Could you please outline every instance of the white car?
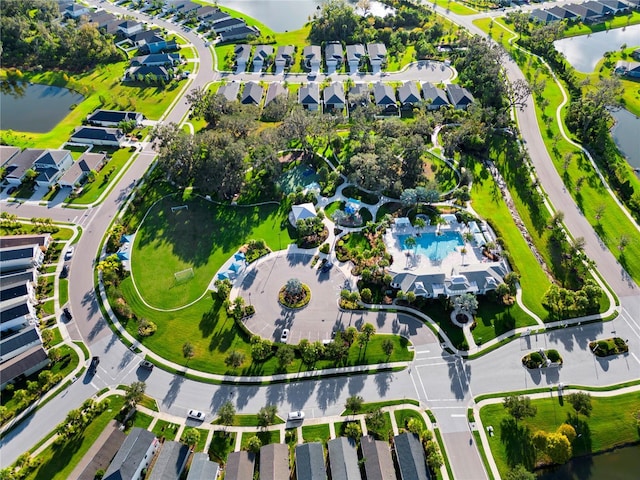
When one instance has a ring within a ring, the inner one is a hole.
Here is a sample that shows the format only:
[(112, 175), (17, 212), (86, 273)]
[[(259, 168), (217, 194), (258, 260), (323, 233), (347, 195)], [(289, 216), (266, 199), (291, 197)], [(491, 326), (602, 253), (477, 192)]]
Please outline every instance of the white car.
[(196, 410), (191, 409), (193, 410), (189, 410), (187, 416), (190, 418), (201, 421), (204, 421), (205, 415), (203, 412)]
[(299, 421), (303, 420), (305, 415), (303, 411), (295, 411), (289, 413), (287, 419), (289, 421)]
[(70, 260), (73, 256), (75, 248), (72, 245), (66, 252), (65, 256), (65, 260)]
[(280, 339), (280, 342), (285, 343), (287, 342), (289, 335), (289, 329), (284, 329), (282, 332)]

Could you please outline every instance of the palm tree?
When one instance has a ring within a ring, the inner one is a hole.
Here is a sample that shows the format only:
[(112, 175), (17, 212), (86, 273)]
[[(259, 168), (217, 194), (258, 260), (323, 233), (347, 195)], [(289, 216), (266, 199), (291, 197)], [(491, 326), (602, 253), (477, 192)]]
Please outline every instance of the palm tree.
[(417, 247), (417, 242), (415, 237), (411, 236), (409, 236), (409, 237), (405, 239), (404, 244), (406, 248), (410, 249), (414, 247)]

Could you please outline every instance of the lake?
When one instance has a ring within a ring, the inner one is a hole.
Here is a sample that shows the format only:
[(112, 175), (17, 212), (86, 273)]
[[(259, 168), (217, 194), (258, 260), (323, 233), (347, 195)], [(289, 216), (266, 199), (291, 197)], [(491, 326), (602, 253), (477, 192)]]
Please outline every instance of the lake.
[(638, 471), (640, 471), (640, 445), (622, 448), (605, 454), (576, 458), (566, 464), (551, 470), (544, 471), (538, 475), (538, 480), (634, 480), (638, 478)]
[(41, 133), (50, 132), (70, 111), (71, 106), (79, 103), (85, 98), (76, 92), (65, 88), (20, 82), (14, 84), (3, 81), (0, 86), (0, 130), (12, 130), (22, 132)]
[(611, 131), (614, 140), (619, 149), (625, 156), (629, 164), (635, 169), (640, 169), (640, 119), (626, 109), (622, 109), (611, 112), (616, 121), (616, 123)]
[(619, 50), (624, 43), (630, 46), (640, 45), (640, 25), (631, 26), (580, 36), (561, 39), (554, 42), (556, 49), (560, 52), (564, 54), (568, 62), (577, 70), (586, 73), (592, 73), (599, 60), (603, 57), (605, 52)]
[[(219, 0), (218, 4), (232, 9), (247, 15), (263, 23), (276, 32), (281, 32), (297, 30), (304, 26), (314, 14), (318, 12), (325, 0)], [(370, 12), (375, 15), (383, 16), (394, 11), (380, 2), (370, 1)], [(355, 2), (350, 2), (355, 8)]]

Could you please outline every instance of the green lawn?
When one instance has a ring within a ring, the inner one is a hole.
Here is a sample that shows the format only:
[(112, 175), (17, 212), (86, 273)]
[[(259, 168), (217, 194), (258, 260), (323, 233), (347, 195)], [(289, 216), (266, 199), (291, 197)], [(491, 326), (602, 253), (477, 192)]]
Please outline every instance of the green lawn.
[(323, 424), (319, 425), (303, 426), (302, 429), (302, 433), (303, 439), (305, 443), (318, 441), (323, 443), (325, 445), (330, 439), (330, 428), (328, 424)]
[[(238, 414), (240, 415), (235, 415), (234, 420), (233, 426), (251, 426), (255, 427), (259, 426), (259, 422), (257, 414)], [(277, 415), (274, 424), (280, 424), (285, 423), (283, 419), (278, 416)]]
[(180, 425), (163, 420), (159, 419), (156, 423), (151, 431), (156, 437), (161, 438), (163, 437), (167, 440), (176, 440), (176, 436)]
[(142, 412), (138, 411), (135, 414), (133, 424), (132, 426), (145, 429), (148, 429), (151, 424), (153, 420), (153, 417)]
[(51, 299), (42, 304), (41, 305), (41, 312), (42, 310), (44, 316), (53, 315), (55, 312), (55, 308), (54, 301), (55, 300)]
[(420, 413), (414, 410), (404, 409), (402, 410), (396, 410), (394, 413), (397, 425), (399, 429), (406, 428), (408, 421), (414, 418), (422, 427), (425, 431), (427, 429), (425, 421)]
[[(620, 99), (621, 104), (628, 110), (637, 116), (640, 116), (640, 80), (629, 77), (618, 77), (622, 85), (622, 95)], [(608, 77), (613, 75), (612, 69), (618, 60), (630, 60), (630, 55), (637, 47), (631, 47), (622, 51), (614, 51), (608, 59), (603, 58), (598, 63), (594, 69), (594, 73), (590, 74), (582, 74), (578, 73), (579, 77), (590, 78), (593, 84), (597, 80), (599, 76)]]
[[(503, 420), (507, 419), (508, 415), (502, 404), (488, 405), (481, 409), (480, 413), (484, 428), (490, 425), (494, 427), (495, 435), (488, 438), (492, 453), (501, 474), (505, 474), (511, 464), (522, 460), (523, 452), (527, 452), (526, 448), (527, 442), (521, 434), (527, 429), (533, 434), (536, 430), (554, 431), (563, 423), (568, 422), (577, 427), (576, 432), (581, 435), (573, 441), (574, 456), (595, 453), (640, 440), (640, 433), (632, 416), (640, 407), (640, 391), (628, 394), (602, 398), (592, 397), (591, 401), (593, 408), (590, 418), (582, 416), (576, 419), (575, 412), (569, 403), (557, 397), (532, 400), (532, 404), (537, 407), (537, 416), (519, 422), (517, 432), (513, 425), (503, 425)], [(503, 443), (502, 438), (503, 433), (511, 439), (507, 443)]]
[(209, 450), (209, 455), (212, 461), (220, 463), (224, 465), (226, 462), (227, 457), (229, 453), (234, 451), (236, 433), (231, 433), (216, 431), (213, 435)]
[(452, 13), (460, 15), (472, 15), (478, 13), (478, 11), (462, 4), (456, 1), (446, 0), (430, 0), (426, 3), (431, 3), (439, 6), (448, 10)]
[(242, 432), (241, 443), (241, 449), (246, 449), (249, 439), (256, 435), (259, 438), (263, 445), (274, 443), (280, 443), (280, 430), (273, 430), (271, 431), (247, 432)]
[(640, 23), (640, 12), (636, 11), (632, 11), (631, 14), (618, 15), (604, 22), (586, 25), (580, 22), (567, 28), (564, 32), (564, 37), (569, 37), (589, 34), (623, 27)]
[[(62, 241), (69, 240), (74, 236), (74, 231), (71, 229), (56, 225), (57, 228), (59, 228), (58, 232), (52, 233), (52, 238), (57, 241)], [(21, 234), (40, 233), (36, 227), (32, 223), (26, 222), (28, 223), (21, 223), (20, 226)], [(15, 235), (16, 233), (11, 229), (4, 227), (0, 227), (0, 235), (4, 236), (7, 235)], [(56, 266), (53, 266), (53, 271), (55, 271)], [(50, 273), (47, 269), (47, 273)]]
[(55, 346), (62, 342), (62, 336), (59, 330), (59, 327), (55, 327), (50, 329), (53, 333), (53, 338), (49, 345), (47, 346), (51, 347)]
[[(205, 447), (208, 431), (207, 429), (195, 429), (200, 433), (200, 437), (197, 443), (195, 444), (194, 449), (195, 452), (203, 452)], [(185, 434), (186, 431), (190, 429), (190, 427), (186, 427), (183, 431), (181, 439), (182, 438), (183, 438)]]
[(59, 279), (59, 303), (61, 306), (67, 303), (69, 299), (68, 288), (68, 279), (64, 278), (66, 279)]
[(25, 480), (66, 480), (107, 425), (115, 416), (123, 406), (124, 402), (123, 398), (119, 396), (110, 396), (110, 408), (99, 415), (83, 430), (82, 434), (60, 446), (50, 445), (37, 458), (40, 466), (27, 476)]
[(372, 428), (368, 421), (366, 421), (367, 427), (369, 434), (373, 435), (377, 438), (381, 440), (388, 440), (392, 434), (392, 429), (390, 416), (390, 412), (384, 412), (383, 415), (384, 421), (384, 425), (378, 430), (372, 429)]

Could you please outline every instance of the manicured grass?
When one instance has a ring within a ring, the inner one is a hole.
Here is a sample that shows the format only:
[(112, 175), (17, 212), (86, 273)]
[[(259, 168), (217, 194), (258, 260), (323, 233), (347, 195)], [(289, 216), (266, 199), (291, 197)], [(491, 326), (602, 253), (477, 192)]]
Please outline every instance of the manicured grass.
[(55, 307), (54, 300), (52, 299), (47, 301), (41, 305), (41, 311), (45, 316), (52, 315), (55, 313)]
[(305, 443), (319, 441), (325, 445), (330, 439), (330, 428), (328, 424), (323, 424), (319, 425), (303, 426), (302, 429), (302, 433), (303, 439)]
[(59, 299), (59, 303), (61, 306), (67, 303), (69, 299), (68, 288), (69, 288), (68, 279), (64, 278), (66, 279), (59, 279), (59, 293), (58, 291)]
[(154, 411), (158, 412), (159, 410), (157, 403), (155, 399), (146, 395), (144, 395), (142, 401), (138, 404), (145, 407), (153, 411)]
[(134, 418), (133, 427), (143, 428), (143, 429), (147, 430), (153, 421), (153, 417), (142, 412), (136, 411)]
[[(2, 131), (2, 139), (8, 144), (22, 147), (59, 148), (62, 142), (67, 140), (75, 127), (82, 124), (83, 119), (96, 108), (137, 110), (150, 119), (157, 120), (167, 108), (180, 91), (180, 84), (174, 81), (163, 89), (155, 87), (131, 86), (123, 84), (120, 80), (129, 62), (120, 62), (111, 65), (99, 66), (87, 73), (73, 74), (62, 72), (43, 72), (39, 73), (25, 72), (22, 80), (30, 82), (69, 88), (78, 92), (85, 96), (85, 100), (80, 103), (54, 128), (49, 132), (42, 134)], [(4, 72), (0, 72), (0, 79), (4, 77)]]
[(390, 416), (389, 412), (384, 412), (383, 415), (384, 420), (384, 424), (379, 430), (373, 431), (368, 421), (365, 420), (369, 434), (371, 434), (381, 440), (388, 440), (393, 433), (392, 429)]
[(628, 14), (618, 15), (604, 22), (586, 25), (580, 22), (569, 27), (564, 32), (564, 37), (569, 37), (589, 34), (623, 27), (640, 23), (640, 12), (636, 11), (632, 11), (630, 15)]
[(152, 430), (155, 436), (159, 438), (163, 437), (169, 440), (175, 440), (179, 425), (178, 425), (161, 419), (157, 421)]
[[(640, 80), (625, 76), (617, 76), (622, 86), (622, 94), (620, 100), (621, 104), (628, 110), (636, 116), (640, 116)], [(637, 47), (631, 47), (622, 51), (613, 51), (608, 59), (603, 58), (598, 63), (594, 69), (594, 73), (588, 75), (577, 73), (577, 75), (592, 79), (592, 83), (596, 82), (599, 76), (609, 77), (614, 75), (612, 69), (619, 60), (631, 60), (630, 55)]]
[[(189, 209), (172, 212), (170, 207), (183, 204), (182, 200), (171, 197), (164, 199), (153, 207), (137, 233), (132, 254), (132, 268), (137, 287), (145, 300), (157, 308), (176, 308), (192, 302), (202, 295), (215, 273), (236, 250), (250, 239), (264, 239), (272, 249), (277, 250), (292, 242), (286, 227), (288, 210), (272, 205), (257, 207), (232, 207), (216, 205), (201, 199), (188, 201)], [(194, 277), (181, 285), (176, 285), (174, 273), (193, 267)]]
[[(71, 239), (75, 232), (71, 229), (63, 227), (56, 225), (59, 229), (59, 231), (51, 234), (54, 240), (63, 241)], [(20, 229), (24, 231), (23, 233), (27, 234), (36, 233), (40, 233), (35, 227), (34, 225), (29, 222), (23, 223), (21, 221)], [(13, 229), (9, 229), (4, 227), (0, 227), (0, 235), (4, 236), (7, 235), (14, 235)], [(55, 266), (53, 266), (53, 271), (55, 271)], [(47, 273), (50, 273), (47, 269)]]
[(123, 398), (119, 396), (109, 396), (110, 407), (98, 416), (85, 428), (81, 434), (59, 446), (52, 445), (46, 448), (37, 458), (41, 465), (25, 478), (29, 480), (66, 480), (98, 437), (123, 406), (124, 402)]
[[(357, 412), (355, 412), (359, 414), (364, 413), (369, 413), (383, 407), (385, 407), (406, 404), (410, 404), (418, 406), (419, 402), (415, 400), (411, 399), (399, 399), (395, 400), (375, 402), (371, 402), (363, 403), (361, 409)], [(352, 411), (343, 410), (341, 416), (346, 416), (352, 414)]]
[[(537, 416), (518, 422), (518, 430), (529, 429), (532, 434), (537, 430), (553, 432), (563, 423), (570, 423), (577, 426), (576, 432), (582, 436), (573, 441), (574, 456), (599, 452), (628, 443), (640, 441), (640, 433), (633, 418), (633, 414), (640, 404), (640, 392), (610, 397), (591, 397), (593, 409), (590, 417), (576, 416), (570, 404), (561, 397), (548, 398), (532, 400), (532, 404), (537, 407)], [(518, 449), (527, 443), (519, 436), (515, 435), (508, 444), (502, 442), (502, 422), (509, 417), (501, 403), (483, 407), (480, 412), (484, 427), (491, 425), (495, 428), (495, 436), (487, 438), (500, 473), (504, 476), (510, 464), (519, 460)], [(505, 434), (513, 433), (513, 427), (506, 429)]]
[(415, 47), (412, 45), (408, 45), (405, 49), (399, 56), (395, 56), (389, 57), (387, 61), (387, 66), (383, 69), (388, 72), (393, 72), (401, 70), (402, 68), (415, 61), (416, 61), (416, 56)]
[[(258, 416), (255, 414), (239, 414), (234, 417), (234, 421), (233, 426), (250, 426), (255, 427), (259, 426)], [(283, 419), (278, 416), (277, 415), (274, 424), (282, 424), (286, 422)]]
[(59, 327), (54, 327), (50, 329), (53, 333), (53, 338), (51, 342), (49, 343), (48, 347), (52, 347), (57, 345), (63, 341), (62, 336), (59, 330)]
[[(206, 429), (200, 429), (196, 428), (200, 435), (200, 437), (198, 441), (194, 446), (194, 452), (203, 452), (206, 444), (207, 434), (208, 436), (208, 430)], [(184, 438), (185, 434), (191, 427), (186, 427), (183, 431), (181, 438), (181, 439)]]
[(516, 328), (536, 325), (535, 320), (522, 310), (519, 305), (515, 304), (511, 306), (500, 305), (485, 298), (479, 298), (480, 306), (475, 316), (476, 322), (476, 327), (472, 332), (476, 344), (480, 345), (500, 335)]
[(425, 431), (427, 429), (425, 421), (420, 413), (414, 410), (405, 409), (401, 410), (396, 410), (394, 413), (398, 429), (406, 428), (407, 424), (411, 419), (415, 419), (422, 427)]
[(242, 432), (241, 443), (241, 449), (245, 450), (251, 437), (256, 436), (259, 438), (263, 445), (274, 443), (280, 443), (280, 430), (273, 430), (271, 431), (247, 432)]
[(220, 463), (224, 465), (226, 462), (227, 457), (230, 452), (234, 451), (235, 441), (236, 434), (218, 431), (213, 434), (209, 450), (209, 455), (212, 461)]
[(431, 3), (440, 7), (448, 10), (452, 13), (460, 15), (472, 15), (478, 13), (478, 11), (462, 4), (456, 1), (444, 0), (430, 0), (426, 3)]

